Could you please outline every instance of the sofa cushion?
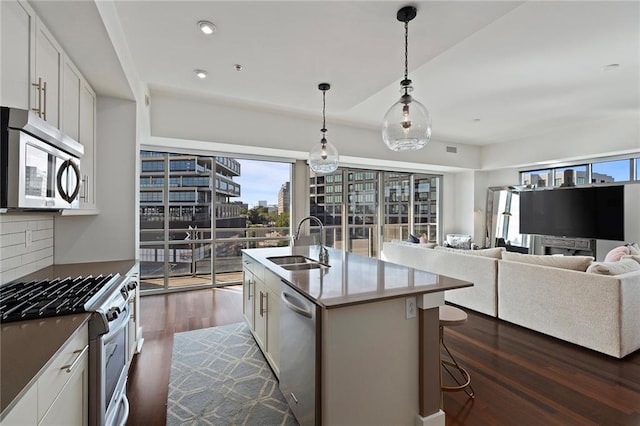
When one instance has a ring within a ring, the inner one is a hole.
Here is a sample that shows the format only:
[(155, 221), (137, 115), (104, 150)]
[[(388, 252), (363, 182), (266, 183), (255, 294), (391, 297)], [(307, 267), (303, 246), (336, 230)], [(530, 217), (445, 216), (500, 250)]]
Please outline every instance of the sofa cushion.
[(635, 261), (639, 263), (640, 265), (640, 255), (635, 255), (631, 254), (633, 255), (623, 256), (621, 260), (630, 259)]
[(502, 252), (502, 259), (506, 260), (558, 268), (575, 270), (585, 272), (589, 266), (593, 262), (594, 258), (590, 256), (565, 256), (537, 255), (523, 254), (512, 252)]
[(393, 244), (403, 245), (413, 247), (429, 248), (431, 249), (438, 245), (435, 243), (429, 243), (425, 244), (419, 243), (409, 243), (411, 242), (395, 239), (390, 242)]
[(586, 272), (591, 273), (605, 275), (618, 275), (626, 273), (640, 270), (640, 264), (633, 259), (625, 259), (615, 262), (593, 262)]
[(502, 253), (506, 251), (505, 247), (500, 247), (484, 249), (474, 250), (466, 250), (440, 246), (436, 246), (434, 249), (442, 251), (446, 251), (468, 255), (472, 255), (479, 256), (501, 259)]
[(620, 246), (613, 249), (608, 252), (604, 259), (604, 262), (616, 262), (622, 259), (623, 256), (628, 255), (630, 254), (630, 250), (629, 247), (625, 246)]

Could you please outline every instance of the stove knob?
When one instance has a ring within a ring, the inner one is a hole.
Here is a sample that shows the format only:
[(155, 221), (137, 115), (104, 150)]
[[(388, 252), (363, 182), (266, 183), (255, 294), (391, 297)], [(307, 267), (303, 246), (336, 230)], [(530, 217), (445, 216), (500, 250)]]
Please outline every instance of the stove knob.
[(112, 308), (108, 310), (106, 314), (107, 321), (109, 321), (109, 322), (114, 320), (117, 319), (119, 312), (119, 308)]
[(138, 286), (138, 282), (136, 281), (130, 281), (127, 285), (127, 289), (129, 290), (133, 290)]

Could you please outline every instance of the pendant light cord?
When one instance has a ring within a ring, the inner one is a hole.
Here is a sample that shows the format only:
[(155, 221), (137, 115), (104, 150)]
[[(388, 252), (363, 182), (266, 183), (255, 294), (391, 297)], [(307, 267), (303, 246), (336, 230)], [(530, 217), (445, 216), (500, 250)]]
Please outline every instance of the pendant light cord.
[(323, 134), (323, 136), (326, 132), (327, 131), (325, 121), (325, 100), (326, 90), (323, 90), (323, 108), (322, 112), (323, 118), (323, 125), (321, 131)]
[(405, 65), (404, 80), (408, 80), (408, 21), (405, 21)]

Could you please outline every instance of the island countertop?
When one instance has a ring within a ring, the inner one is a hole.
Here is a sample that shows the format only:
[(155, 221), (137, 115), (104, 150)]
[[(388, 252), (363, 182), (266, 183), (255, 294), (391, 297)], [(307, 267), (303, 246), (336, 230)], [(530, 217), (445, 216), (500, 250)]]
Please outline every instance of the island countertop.
[(395, 298), (473, 286), (472, 283), (356, 254), (328, 248), (330, 268), (323, 268), (292, 271), (285, 269), (270, 261), (268, 257), (300, 255), (317, 260), (319, 256), (319, 246), (293, 246), (242, 250), (244, 254), (258, 262), (320, 306), (328, 309)]

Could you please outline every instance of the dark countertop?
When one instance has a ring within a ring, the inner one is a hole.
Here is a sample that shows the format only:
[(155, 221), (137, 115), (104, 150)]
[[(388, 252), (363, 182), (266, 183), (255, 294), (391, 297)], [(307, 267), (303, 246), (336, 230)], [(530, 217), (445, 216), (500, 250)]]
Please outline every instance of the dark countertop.
[[(35, 382), (46, 368), (49, 362), (84, 323), (89, 320), (91, 314), (77, 314), (0, 324), (0, 418), (4, 417), (6, 409), (12, 407), (14, 402)], [(56, 265), (47, 267), (14, 281), (26, 281), (49, 278), (81, 276), (117, 273), (123, 275), (130, 271), (136, 264), (136, 260), (98, 262)]]
[(368, 257), (329, 248), (329, 268), (294, 271), (287, 270), (270, 261), (267, 257), (278, 256), (299, 255), (318, 260), (318, 246), (297, 246), (295, 247), (279, 247), (241, 250), (247, 255), (261, 264), (320, 306), (326, 308), (333, 308), (362, 303), (368, 303), (388, 299), (441, 291), (472, 286), (472, 283)]
[(4, 417), (6, 408), (10, 408), (37, 379), (46, 368), (50, 361), (71, 338), (80, 327), (90, 318), (90, 314), (69, 315), (2, 324), (0, 334), (0, 418)]
[(72, 277), (93, 275), (93, 276), (119, 273), (120, 275), (124, 275), (132, 269), (136, 264), (136, 260), (123, 260), (119, 261), (93, 262), (86, 263), (64, 264), (53, 265), (42, 269), (15, 280), (24, 282), (34, 280)]

